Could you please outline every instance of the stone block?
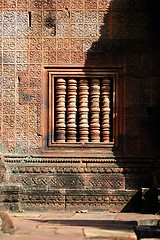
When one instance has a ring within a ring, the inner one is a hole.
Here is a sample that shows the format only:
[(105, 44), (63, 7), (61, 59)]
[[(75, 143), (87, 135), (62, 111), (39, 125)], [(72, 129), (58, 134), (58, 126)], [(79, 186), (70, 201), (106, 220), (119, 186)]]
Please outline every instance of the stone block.
[(6, 153), (4, 154), (8, 153), (9, 153), (9, 152), (14, 154), (15, 152), (15, 142), (14, 141), (10, 141), (6, 140), (8, 141), (4, 141), (2, 147), (2, 152), (3, 154)]
[(59, 51), (57, 54), (57, 63), (66, 63), (66, 64), (70, 62), (70, 52), (68, 51)]
[(42, 9), (42, 1), (40, 0), (31, 0), (30, 3), (31, 10), (32, 9)]
[(17, 185), (4, 183), (1, 183), (0, 186), (0, 208), (2, 211), (7, 210), (15, 211), (19, 210), (21, 202), (22, 193), (23, 189), (21, 185)]
[(156, 213), (158, 211), (159, 205), (158, 197), (159, 193), (159, 190), (155, 188), (142, 188), (142, 212), (145, 213)]
[(3, 62), (6, 63), (15, 63), (15, 51), (4, 51), (3, 54)]
[[(98, 55), (98, 54), (93, 52), (89, 53), (91, 52), (85, 54), (85, 60), (86, 64), (89, 64), (87, 65), (92, 64), (97, 64), (98, 62), (98, 58), (99, 60)], [(102, 60), (100, 63), (102, 64)]]
[(112, 11), (124, 11), (125, 9), (125, 2), (123, 1), (112, 1), (114, 2), (111, 1), (110, 5), (110, 9), (112, 9)]
[(71, 8), (74, 9), (83, 9), (83, 0), (71, 0)]
[(93, 39), (86, 38), (88, 39), (83, 40), (83, 52), (89, 52), (87, 51), (91, 52), (89, 51), (94, 52), (95, 52), (99, 51), (98, 46), (99, 45), (95, 43), (97, 43), (97, 38), (91, 38)]
[(28, 137), (28, 134), (27, 129), (24, 128), (20, 129), (22, 128), (17, 128), (16, 131), (16, 140), (19, 141), (27, 141)]
[(94, 189), (96, 190), (90, 189), (92, 190), (66, 190), (66, 209), (70, 210), (75, 208), (78, 210), (87, 209), (87, 210), (91, 209), (95, 211), (99, 210), (101, 211), (105, 211), (118, 212), (123, 210), (123, 209), (136, 193), (138, 191), (132, 190), (113, 190), (107, 189), (109, 190), (104, 190)]
[(158, 226), (140, 226), (142, 225), (138, 226), (137, 225), (136, 230), (137, 238), (140, 239), (146, 239), (144, 238), (152, 239), (156, 239), (160, 238), (160, 230)]
[(20, 9), (25, 9), (25, 10), (29, 8), (29, 0), (17, 0), (17, 8)]
[(20, 12), (5, 12), (3, 15), (3, 37), (6, 38), (16, 38), (16, 36), (22, 37), (27, 36), (28, 32), (28, 13), (24, 11)]
[(67, 23), (65, 24), (69, 23), (69, 14), (66, 9), (66, 11), (62, 10), (64, 11), (57, 11), (56, 14), (56, 20), (58, 24), (64, 24)]
[[(6, 181), (6, 170), (4, 164), (3, 165), (2, 160), (0, 160), (0, 183), (2, 183)], [(2, 151), (2, 150), (1, 149), (1, 151)]]
[[(112, 33), (111, 34), (112, 38), (117, 39), (123, 39), (124, 37), (124, 25), (123, 24), (119, 25), (121, 24), (116, 24), (114, 25), (113, 25), (112, 29)], [(125, 38), (127, 34), (125, 32)], [(125, 30), (127, 31), (126, 28)]]
[(82, 23), (83, 25), (84, 19), (84, 12), (82, 11), (72, 11), (71, 14), (71, 23)]
[(41, 77), (41, 70), (40, 65), (34, 64), (30, 64), (30, 71), (28, 72), (29, 76), (29, 78), (33, 77), (37, 78)]
[(2, 16), (3, 16), (3, 22), (5, 23), (9, 22), (7, 23), (15, 23), (16, 19), (16, 14), (13, 10), (13, 12), (4, 12)]
[(127, 11), (138, 11), (139, 10), (139, 6), (141, 5), (139, 1), (140, 0), (134, 0), (131, 2), (130, 2), (127, 0), (126, 3), (126, 7)]
[(41, 23), (42, 21), (42, 11), (38, 10), (34, 11), (31, 11), (31, 24), (34, 23)]
[(31, 51), (36, 50), (42, 50), (42, 39), (40, 38), (31, 38), (30, 41), (30, 49)]
[(42, 140), (41, 136), (34, 136), (33, 138), (33, 133), (34, 135), (37, 131), (35, 130), (37, 130), (37, 126), (33, 125), (35, 124), (31, 124), (29, 125), (32, 131), (32, 137), (30, 137), (29, 144), (30, 147), (34, 147), (35, 148), (40, 149), (42, 144)]
[(15, 87), (15, 78), (13, 77), (4, 77), (3, 80), (3, 89), (14, 89)]
[(84, 49), (82, 47), (83, 39), (76, 38), (78, 39), (74, 38), (72, 39), (71, 40), (71, 50), (74, 51), (81, 51)]
[[(52, 191), (38, 190), (37, 188), (37, 191), (33, 190), (30, 192), (26, 192), (23, 194), (22, 203), (25, 209), (33, 210), (36, 209), (49, 209), (51, 208), (53, 210), (64, 210), (65, 208), (65, 194), (64, 190), (50, 190)], [(47, 202), (47, 206), (46, 204)]]
[(84, 27), (84, 36), (89, 38), (89, 37), (93, 38), (91, 37), (97, 37), (97, 25), (95, 24), (85, 24)]
[(70, 33), (69, 28), (69, 24), (57, 24), (57, 30), (56, 35), (58, 38), (62, 38), (69, 37)]
[(142, 219), (138, 220), (138, 225), (141, 226), (139, 225), (146, 226), (159, 226), (159, 219), (151, 219), (147, 218), (149, 219)]
[(44, 26), (43, 29), (43, 36), (46, 37), (55, 37), (56, 35), (56, 31), (55, 27), (54, 27), (50, 29), (48, 29), (48, 28)]
[(72, 24), (71, 27), (71, 33), (72, 37), (83, 37), (83, 36), (84, 32), (83, 34), (84, 25), (82, 24)]
[(41, 78), (32, 78), (30, 79), (29, 80), (29, 85), (31, 89), (40, 89), (41, 87)]
[(26, 51), (16, 51), (16, 63), (22, 64), (26, 64), (28, 60), (28, 52)]
[(22, 141), (17, 141), (16, 144), (16, 151), (15, 149), (16, 153), (17, 154), (27, 154), (28, 152), (28, 141), (24, 141), (20, 140)]
[(43, 47), (44, 51), (48, 51), (52, 50), (56, 51), (56, 39), (54, 38), (44, 38), (43, 41)]
[(10, 127), (14, 127), (15, 123), (15, 116), (10, 114), (7, 114), (3, 116), (3, 121), (4, 127), (8, 127), (6, 126)]
[(98, 9), (105, 9), (103, 10), (111, 9), (111, 1), (109, 0), (99, 0), (98, 5)]
[(86, 179), (86, 188), (89, 189), (120, 189), (124, 189), (125, 187), (125, 180), (123, 176), (119, 174), (116, 175), (116, 179), (114, 175), (110, 174), (110, 175), (106, 177), (106, 174), (96, 174), (95, 172), (94, 176), (92, 175), (87, 176)]
[(97, 9), (97, 0), (89, 1), (91, 0), (85, 0), (85, 9)]
[(82, 64), (86, 61), (84, 61), (84, 56), (83, 52), (77, 51), (73, 52), (71, 52), (71, 62), (77, 64)]
[(41, 64), (30, 64), (28, 67), (29, 70), (28, 73), (31, 79), (32, 75), (33, 77), (37, 77), (37, 78), (41, 76)]
[(16, 0), (6, 0), (4, 3), (4, 8), (8, 9), (12, 9), (16, 8)]
[(40, 24), (32, 24), (31, 28), (30, 29), (30, 33), (31, 37), (41, 37), (42, 35), (42, 25)]
[(16, 117), (16, 120), (17, 128), (22, 128), (26, 129), (28, 127), (27, 116), (26, 118), (22, 117)]
[(28, 40), (29, 39), (17, 38), (16, 39), (16, 50), (27, 50), (29, 45)]
[(23, 37), (27, 37), (28, 35), (28, 31), (29, 33), (28, 28), (28, 26), (24, 26), (23, 24), (18, 24), (17, 27), (17, 36), (18, 38)]
[(3, 40), (3, 50), (10, 51), (15, 50), (15, 39), (7, 39)]
[(62, 188), (67, 189), (73, 189), (77, 188), (79, 189), (84, 188), (85, 184), (85, 177), (81, 175), (75, 174), (77, 175), (69, 175), (69, 174), (66, 176), (61, 176), (63, 175), (53, 177), (49, 179), (49, 189), (55, 189), (57, 188), (64, 189)]
[(58, 50), (63, 51), (70, 50), (70, 39), (68, 38), (63, 38), (65, 39), (59, 38), (57, 40), (57, 50), (60, 51)]
[(86, 238), (96, 239), (97, 238), (113, 239), (116, 240), (123, 240), (127, 239), (136, 240), (137, 238), (136, 234), (135, 234), (134, 230), (117, 230), (113, 229), (109, 230), (107, 229), (103, 230), (105, 229), (93, 228), (95, 229), (91, 228), (85, 228), (84, 230), (84, 234)]
[(46, 9), (56, 9), (56, 0), (44, 0), (43, 4), (43, 8)]
[(40, 51), (30, 51), (30, 63), (41, 63), (42, 61), (42, 52)]
[(23, 23), (23, 26), (26, 26), (24, 27), (28, 26), (28, 12), (26, 11), (17, 11), (16, 13), (15, 11), (16, 19), (18, 25)]
[(87, 23), (92, 24), (92, 23), (96, 24), (98, 21), (98, 16), (97, 11), (85, 11), (84, 18), (84, 22)]
[(3, 141), (14, 141), (15, 139), (15, 130), (13, 126), (12, 128), (6, 127), (8, 128), (4, 128), (3, 135)]
[(70, 4), (69, 0), (57, 0), (57, 9), (64, 9), (68, 8), (69, 10), (69, 4)]
[(56, 52), (54, 51), (47, 51), (43, 52), (43, 60), (45, 64), (52, 64), (56, 63)]
[(137, 39), (138, 37), (138, 28), (136, 24), (131, 24), (133, 25), (130, 24), (125, 27), (125, 31), (124, 34), (125, 38)]

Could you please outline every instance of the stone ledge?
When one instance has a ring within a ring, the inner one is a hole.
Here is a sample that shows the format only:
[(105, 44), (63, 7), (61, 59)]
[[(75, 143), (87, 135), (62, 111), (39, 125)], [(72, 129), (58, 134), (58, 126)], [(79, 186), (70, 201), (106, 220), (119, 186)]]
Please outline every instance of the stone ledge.
[(127, 205), (130, 208), (129, 202), (130, 203), (133, 197), (137, 196), (137, 190), (114, 189), (79, 189), (81, 188), (75, 189), (60, 188), (54, 189), (49, 189), (43, 187), (31, 188), (27, 190), (20, 185), (12, 184), (7, 184), (3, 183), (5, 184), (0, 184), (0, 210), (7, 210), (16, 211), (22, 208), (25, 210), (48, 209), (59, 210), (57, 209), (68, 210), (84, 210), (84, 209), (96, 211), (104, 211), (119, 212), (125, 209)]
[(137, 240), (137, 237), (133, 230), (110, 230), (95, 228), (85, 228), (84, 230), (84, 234), (86, 238), (102, 238), (118, 240), (123, 240), (128, 239), (133, 240)]
[(158, 219), (140, 219), (142, 220), (138, 220), (138, 225), (141, 226), (139, 225), (152, 226), (159, 226), (160, 220)]
[(20, 205), (22, 200), (23, 187), (22, 185), (14, 184), (5, 183), (1, 183), (0, 186), (0, 210), (4, 211), (8, 210), (14, 211), (18, 211), (20, 209)]

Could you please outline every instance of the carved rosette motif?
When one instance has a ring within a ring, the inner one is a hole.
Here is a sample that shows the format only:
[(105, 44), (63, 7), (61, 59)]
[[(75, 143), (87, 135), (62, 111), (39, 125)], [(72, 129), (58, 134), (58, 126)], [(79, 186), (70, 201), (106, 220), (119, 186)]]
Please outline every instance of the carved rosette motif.
[(66, 107), (65, 107), (66, 89), (66, 83), (65, 79), (61, 78), (57, 78), (56, 81), (56, 100), (55, 117), (56, 121), (55, 128), (56, 142), (65, 142), (66, 125), (65, 120)]
[(106, 78), (103, 78), (101, 82), (101, 90), (102, 106), (102, 111), (101, 109), (102, 115), (102, 122), (101, 126), (102, 132), (102, 141), (105, 142), (109, 142), (110, 138), (110, 79)]
[(77, 140), (77, 125), (76, 121), (77, 109), (77, 80), (73, 78), (71, 78), (67, 80), (67, 137), (67, 142), (76, 142)]
[(89, 88), (88, 79), (79, 79), (79, 85), (78, 90), (79, 90), (78, 94), (79, 98), (79, 141), (82, 142), (88, 142), (89, 140), (89, 121), (88, 117), (89, 119), (88, 113), (89, 115), (89, 108), (88, 104), (89, 100)]
[(93, 142), (100, 142), (100, 80), (96, 78), (92, 78), (90, 81), (90, 141)]

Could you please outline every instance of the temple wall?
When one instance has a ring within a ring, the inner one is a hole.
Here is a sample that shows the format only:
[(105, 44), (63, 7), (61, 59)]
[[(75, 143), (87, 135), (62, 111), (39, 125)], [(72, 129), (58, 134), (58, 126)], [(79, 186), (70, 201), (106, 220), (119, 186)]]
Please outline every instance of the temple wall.
[[(0, 116), (0, 133), (1, 169), (0, 181), (12, 184), (21, 184), (27, 193), (32, 190), (45, 191), (50, 191), (58, 189), (83, 189), (88, 191), (85, 195), (90, 196), (89, 190), (105, 189), (119, 189), (121, 192), (120, 196), (125, 196), (122, 190), (134, 189), (138, 191), (142, 187), (151, 187), (155, 181), (155, 164), (158, 154), (159, 145), (158, 138), (160, 132), (158, 121), (160, 115), (159, 106), (160, 99), (159, 92), (160, 88), (159, 77), (159, 45), (158, 0), (152, 3), (148, 1), (132, 0), (56, 0), (0, 0), (0, 105), (1, 109)], [(56, 68), (56, 66), (64, 67), (73, 66), (85, 68), (90, 67), (97, 68), (103, 66), (107, 68), (121, 69), (121, 85), (117, 91), (121, 91), (118, 107), (119, 119), (117, 123), (120, 130), (117, 137), (118, 149), (115, 148), (103, 157), (79, 157), (75, 156), (69, 157), (52, 157), (52, 151), (45, 156), (43, 149), (44, 135), (44, 111), (45, 100), (43, 90), (46, 81), (45, 68)], [(112, 191), (112, 198), (97, 200), (93, 199), (94, 204), (105, 205), (109, 201), (114, 202)], [(126, 195), (126, 204), (130, 199), (132, 195)], [(71, 192), (71, 196), (73, 201), (75, 193)], [(118, 201), (125, 202), (123, 197)], [(106, 191), (102, 196), (108, 196)], [(63, 205), (63, 200), (58, 201)], [(116, 209), (121, 210), (124, 206)], [(77, 161), (79, 165), (75, 167)]]

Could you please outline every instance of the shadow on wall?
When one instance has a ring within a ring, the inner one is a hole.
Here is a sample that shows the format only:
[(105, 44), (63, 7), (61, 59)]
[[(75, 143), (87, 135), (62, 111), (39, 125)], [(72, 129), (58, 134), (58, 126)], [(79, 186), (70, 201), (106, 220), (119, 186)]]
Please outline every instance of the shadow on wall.
[[(124, 63), (128, 64), (129, 59), (125, 58), (125, 54), (129, 53), (133, 53), (138, 54), (138, 47), (142, 46), (140, 53), (142, 54), (147, 51), (146, 44), (150, 44), (151, 30), (149, 23), (150, 21), (152, 25), (151, 19), (150, 12), (150, 1), (148, 0), (139, 2), (139, 0), (132, 1), (126, 0), (127, 1), (119, 0), (112, 0), (107, 11), (103, 15), (103, 11), (99, 15), (99, 23), (103, 23), (100, 27), (100, 36), (97, 42), (94, 42), (88, 50), (85, 65), (92, 64), (90, 63), (109, 65), (123, 65)], [(134, 62), (135, 65), (140, 63), (138, 62)]]
[[(102, 14), (99, 16), (99, 20), (102, 24), (100, 28), (100, 36), (98, 41), (92, 43), (86, 54), (86, 59), (85, 66), (90, 65), (104, 65), (117, 67), (122, 66), (124, 73), (125, 86), (126, 90), (125, 95), (125, 107), (126, 120), (125, 124), (126, 131), (125, 135), (119, 137), (126, 145), (126, 154), (141, 155), (145, 156), (153, 154), (155, 155), (159, 154), (160, 144), (159, 138), (160, 132), (159, 117), (160, 119), (160, 99), (159, 95), (160, 87), (160, 80), (159, 82), (160, 70), (159, 66), (160, 58), (160, 49), (159, 45), (160, 39), (160, 31), (159, 10), (160, 4), (158, 0), (151, 1), (149, 0), (125, 0), (112, 0), (107, 11), (104, 15), (102, 21)], [(130, 143), (137, 143), (137, 147), (133, 145)], [(140, 142), (138, 148), (138, 141)]]
[[(145, 106), (146, 102), (143, 106), (142, 112), (139, 114), (138, 104), (140, 103), (142, 97), (139, 89), (143, 88), (146, 95), (148, 85), (144, 81), (151, 81), (151, 77), (145, 70), (150, 67), (144, 65), (146, 56), (148, 57), (151, 50), (151, 32), (149, 24), (150, 20), (150, 6), (149, 1), (142, 1), (136, 0), (134, 1), (112, 0), (107, 11), (103, 14), (99, 14), (99, 23), (101, 23), (100, 30), (100, 36), (98, 41), (92, 43), (86, 54), (86, 59), (85, 66), (90, 65), (100, 66), (103, 65), (112, 66), (116, 68), (121, 67), (123, 72), (125, 81), (122, 85), (126, 87), (125, 107), (126, 117), (126, 130), (125, 135), (121, 134), (119, 137), (120, 143), (124, 142), (126, 150), (125, 154), (133, 156), (140, 155), (143, 150), (143, 154), (149, 154), (149, 139), (147, 143), (148, 136), (147, 121), (144, 116), (147, 114), (147, 109), (148, 105)], [(140, 147), (138, 145), (139, 137), (138, 134), (142, 135)], [(148, 152), (144, 146), (144, 141), (148, 147)], [(139, 129), (139, 128), (143, 125), (143, 129)], [(121, 102), (124, 100), (120, 99), (118, 100)], [(140, 114), (143, 115), (141, 119)], [(149, 66), (150, 63), (146, 62)], [(138, 133), (139, 131), (143, 134)]]
[[(157, 136), (159, 135), (160, 129), (158, 122), (159, 117), (158, 108), (159, 110), (160, 97), (155, 98), (154, 94), (160, 91), (160, 84), (158, 80), (155, 85), (151, 78), (158, 78), (160, 73), (159, 67), (160, 53), (159, 41), (160, 39), (160, 32), (159, 13), (158, 11), (160, 3), (156, 0), (152, 1), (148, 0), (136, 0), (132, 1), (128, 0), (112, 0), (106, 13), (105, 11), (102, 22), (102, 13), (99, 17), (99, 20), (102, 24), (100, 28), (100, 36), (98, 41), (92, 43), (86, 54), (86, 59), (85, 66), (92, 65), (99, 66), (104, 65), (117, 67), (121, 66), (124, 71), (125, 86), (126, 90), (125, 95), (125, 110), (126, 118), (125, 123), (126, 131), (125, 135), (120, 137), (121, 140), (125, 142), (125, 144), (133, 142), (138, 144), (138, 134), (142, 135), (139, 141), (143, 143), (148, 140), (148, 150), (140, 147), (135, 149), (131, 148), (131, 144), (126, 153), (136, 156), (142, 154), (146, 156), (150, 154), (150, 145), (156, 154), (160, 146)], [(136, 125), (136, 120), (138, 121)]]
[[(159, 45), (160, 39), (160, 33), (159, 10), (160, 4), (158, 0), (151, 1), (149, 0), (125, 0), (112, 0), (108, 9), (104, 14), (102, 22), (102, 15), (98, 17), (102, 23), (100, 30), (100, 36), (98, 41), (92, 43), (86, 54), (86, 59), (85, 66), (93, 65), (98, 66), (104, 65), (117, 67), (122, 66), (124, 71), (125, 87), (126, 88), (124, 105), (125, 113), (125, 128), (126, 130), (124, 135), (119, 136), (119, 140), (125, 145), (125, 152), (123, 152), (126, 156), (135, 157), (139, 155), (143, 157), (156, 156), (159, 154), (160, 144), (159, 138), (160, 132), (160, 99), (159, 95), (160, 87), (160, 81), (157, 79), (160, 74), (159, 66), (158, 62), (160, 62), (160, 49)], [(157, 166), (153, 161), (149, 172), (142, 163), (143, 172), (139, 179), (139, 169), (132, 174), (132, 179), (128, 178), (128, 174), (124, 174), (126, 178), (126, 187), (130, 188), (155, 187), (155, 170)], [(137, 166), (132, 161), (132, 167), (129, 166), (131, 172)], [(121, 167), (124, 164), (118, 163)], [(157, 182), (156, 187), (160, 184)]]

